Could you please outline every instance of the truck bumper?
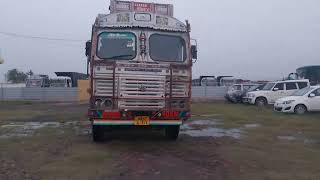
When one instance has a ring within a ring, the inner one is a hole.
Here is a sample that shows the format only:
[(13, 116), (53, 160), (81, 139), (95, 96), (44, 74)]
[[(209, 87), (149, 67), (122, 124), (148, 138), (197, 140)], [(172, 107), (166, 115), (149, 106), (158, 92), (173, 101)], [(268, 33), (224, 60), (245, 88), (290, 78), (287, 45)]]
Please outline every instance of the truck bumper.
[[(121, 125), (126, 126), (130, 125), (134, 126), (135, 124), (133, 120), (104, 120), (98, 119), (100, 120), (93, 120), (93, 125), (117, 125), (117, 126)], [(145, 125), (147, 126), (164, 125), (182, 125), (182, 121), (180, 120), (151, 120), (149, 124), (150, 125)]]

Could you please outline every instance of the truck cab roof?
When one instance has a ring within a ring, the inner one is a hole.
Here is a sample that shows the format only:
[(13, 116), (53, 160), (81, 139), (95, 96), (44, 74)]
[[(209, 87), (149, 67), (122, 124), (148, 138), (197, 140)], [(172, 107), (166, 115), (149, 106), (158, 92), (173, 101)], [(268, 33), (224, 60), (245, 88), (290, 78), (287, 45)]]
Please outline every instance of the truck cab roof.
[(173, 5), (167, 4), (143, 3), (139, 2), (135, 2), (121, 1), (111, 0), (110, 10), (110, 14), (99, 14), (96, 19), (95, 26), (103, 28), (131, 28), (135, 27), (142, 28), (147, 28), (159, 30), (169, 31), (188, 32), (190, 28), (186, 22), (186, 24), (173, 17)]

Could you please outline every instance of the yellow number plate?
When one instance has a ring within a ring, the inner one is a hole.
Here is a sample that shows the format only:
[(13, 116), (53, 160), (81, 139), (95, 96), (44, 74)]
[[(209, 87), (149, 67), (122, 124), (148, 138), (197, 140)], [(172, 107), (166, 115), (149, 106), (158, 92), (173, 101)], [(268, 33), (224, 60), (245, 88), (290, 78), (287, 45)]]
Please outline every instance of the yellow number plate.
[(147, 116), (136, 116), (134, 119), (134, 125), (145, 126), (150, 125), (150, 118)]

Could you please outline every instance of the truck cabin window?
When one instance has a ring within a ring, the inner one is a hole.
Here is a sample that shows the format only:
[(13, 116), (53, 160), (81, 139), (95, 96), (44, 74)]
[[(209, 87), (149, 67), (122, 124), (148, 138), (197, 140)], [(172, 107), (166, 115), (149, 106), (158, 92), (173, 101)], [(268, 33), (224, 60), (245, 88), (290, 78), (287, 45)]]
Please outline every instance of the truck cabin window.
[(149, 40), (150, 46), (150, 55), (153, 60), (160, 61), (183, 62), (186, 58), (186, 44), (183, 38), (182, 38), (178, 36), (166, 35), (158, 34), (154, 34), (152, 35), (151, 35)]
[(136, 37), (133, 33), (123, 32), (104, 32), (99, 34), (98, 41), (97, 52), (97, 56), (102, 59), (106, 59), (125, 60), (131, 60), (135, 58), (136, 54)]

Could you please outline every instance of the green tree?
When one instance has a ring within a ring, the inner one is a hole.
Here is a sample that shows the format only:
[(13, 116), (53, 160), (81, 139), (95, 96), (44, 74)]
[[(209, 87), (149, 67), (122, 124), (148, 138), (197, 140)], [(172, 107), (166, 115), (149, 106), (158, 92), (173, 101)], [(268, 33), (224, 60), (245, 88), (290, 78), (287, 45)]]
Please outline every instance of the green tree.
[(11, 69), (13, 70), (9, 70), (6, 75), (8, 81), (14, 83), (24, 83), (26, 80), (28, 76), (27, 74), (23, 72), (16, 69)]

